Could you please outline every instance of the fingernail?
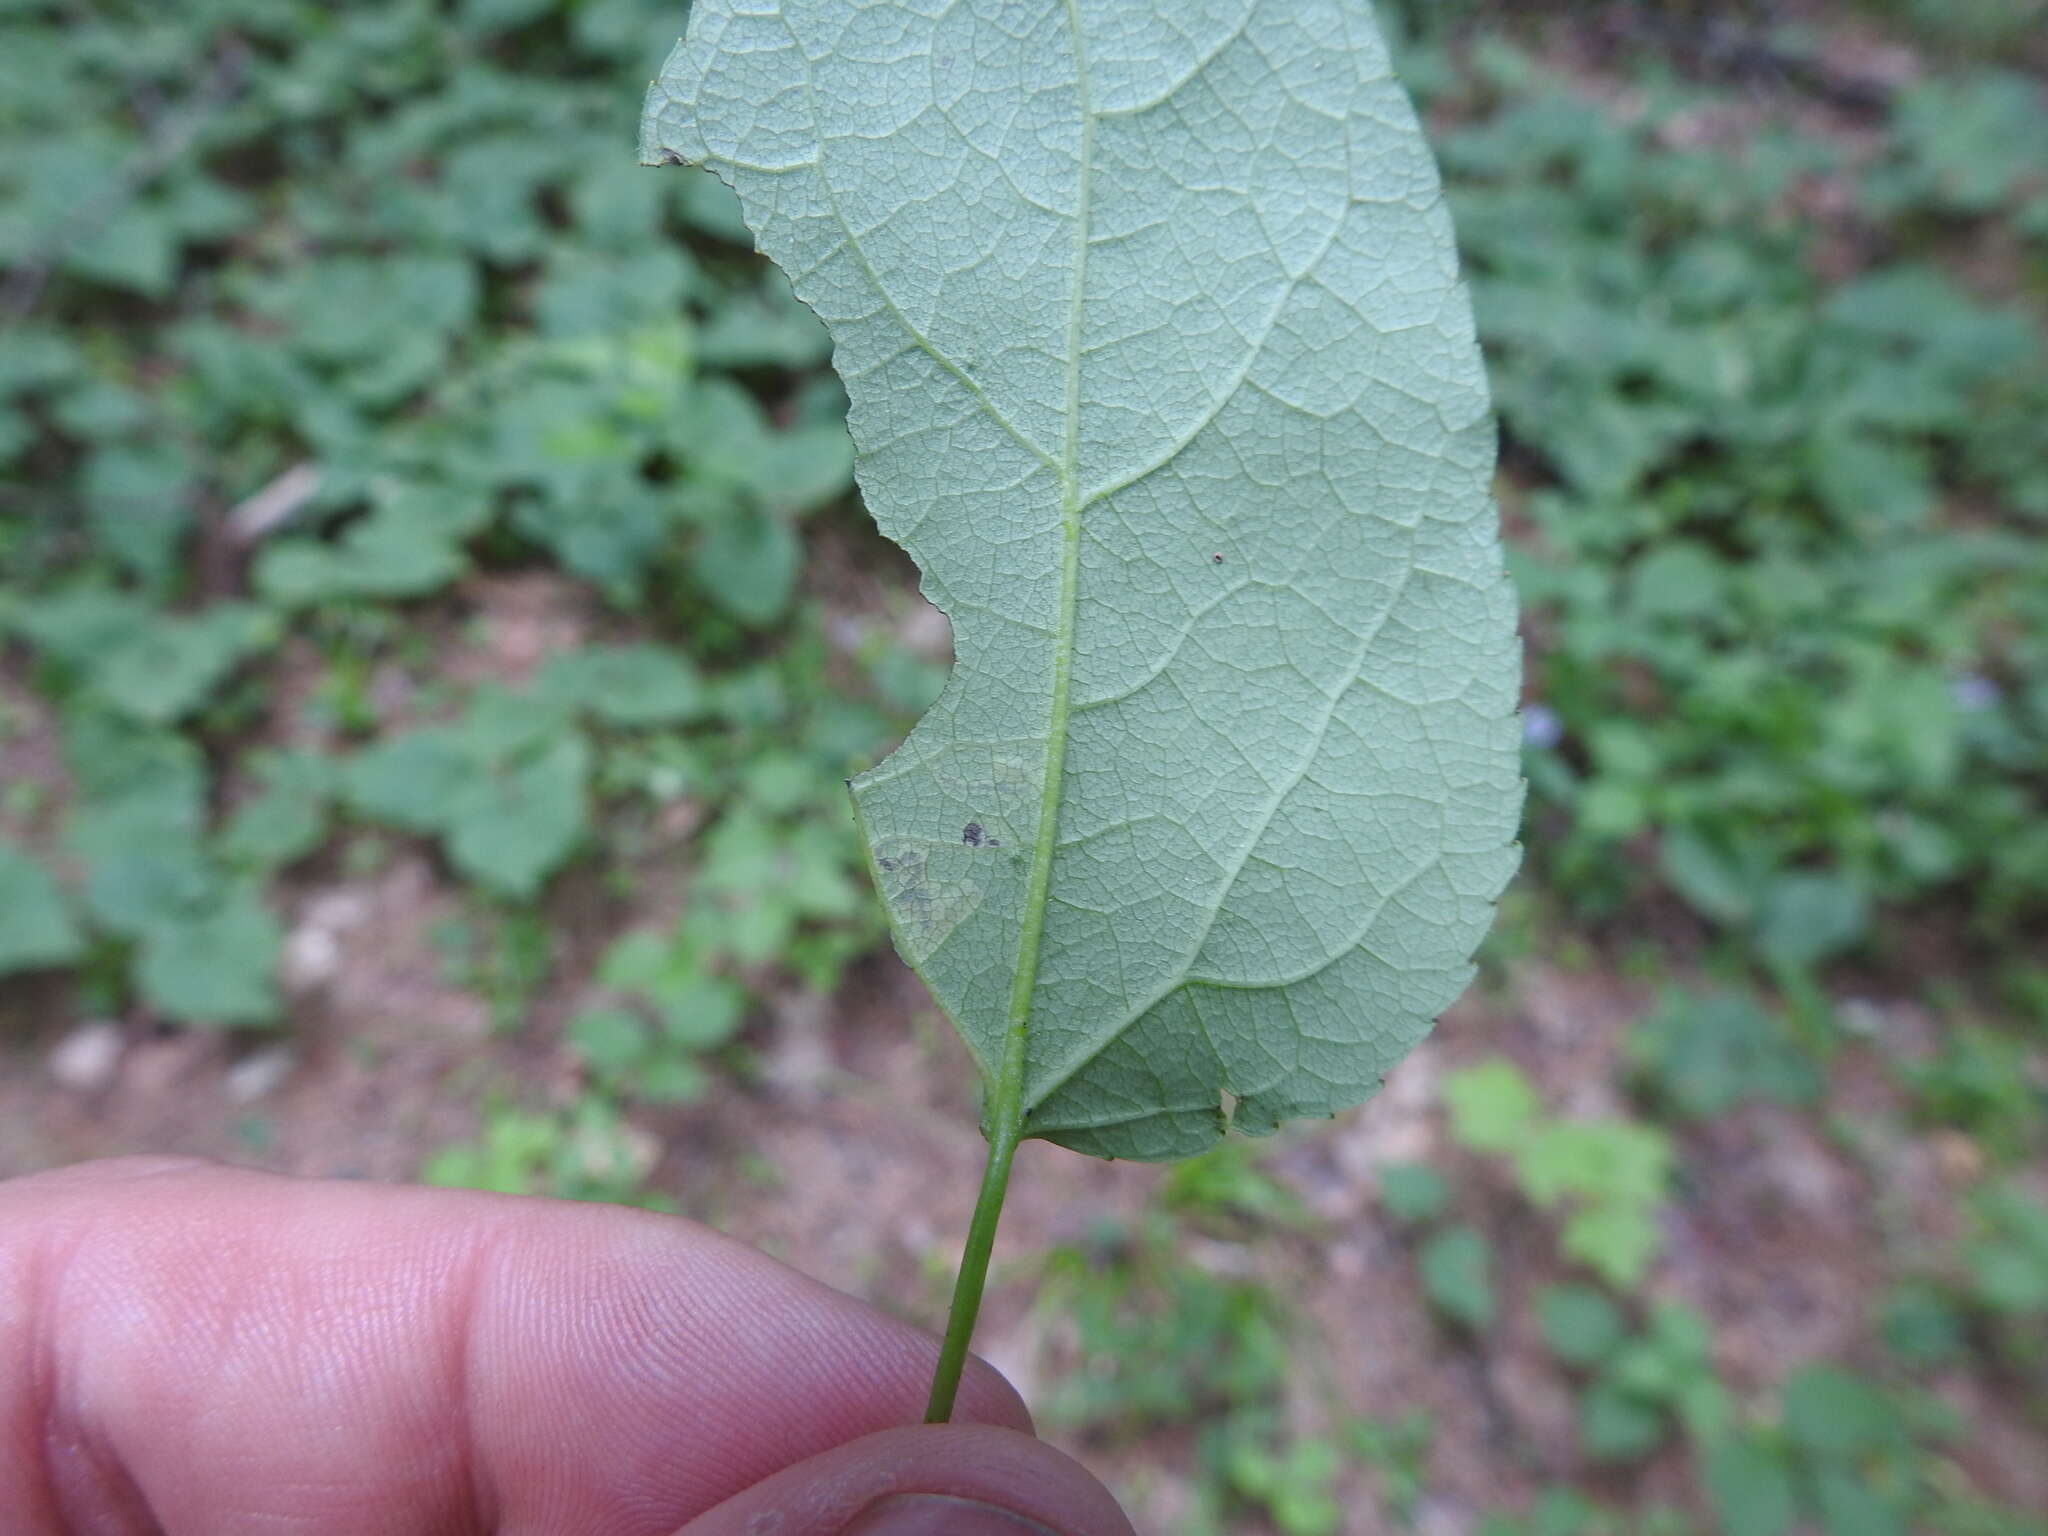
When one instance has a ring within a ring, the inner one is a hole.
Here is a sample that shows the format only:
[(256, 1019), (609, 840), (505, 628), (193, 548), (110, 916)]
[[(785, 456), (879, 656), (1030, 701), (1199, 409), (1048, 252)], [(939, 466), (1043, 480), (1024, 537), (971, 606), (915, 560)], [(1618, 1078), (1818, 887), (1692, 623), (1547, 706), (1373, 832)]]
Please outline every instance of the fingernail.
[(930, 1494), (890, 1496), (868, 1507), (842, 1532), (842, 1536), (1060, 1536), (1055, 1530), (1035, 1520), (977, 1500)]

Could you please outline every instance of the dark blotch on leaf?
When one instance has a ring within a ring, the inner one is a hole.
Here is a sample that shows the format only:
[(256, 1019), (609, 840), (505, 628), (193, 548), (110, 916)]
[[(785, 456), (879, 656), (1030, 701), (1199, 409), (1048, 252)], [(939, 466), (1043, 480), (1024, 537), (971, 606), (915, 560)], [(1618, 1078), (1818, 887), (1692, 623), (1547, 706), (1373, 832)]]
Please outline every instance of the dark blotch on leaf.
[(983, 827), (977, 822), (970, 822), (964, 828), (962, 834), (962, 841), (967, 845), (973, 847), (981, 846), (983, 841)]

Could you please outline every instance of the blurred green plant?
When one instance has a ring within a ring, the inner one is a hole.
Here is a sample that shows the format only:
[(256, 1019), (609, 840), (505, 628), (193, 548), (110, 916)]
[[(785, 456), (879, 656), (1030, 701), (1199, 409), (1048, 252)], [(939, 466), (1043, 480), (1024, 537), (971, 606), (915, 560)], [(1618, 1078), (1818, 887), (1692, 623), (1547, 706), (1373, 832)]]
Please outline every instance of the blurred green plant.
[(1627, 1051), (1652, 1099), (1687, 1118), (1709, 1118), (1744, 1102), (1764, 1101), (1792, 1107), (1811, 1105), (1819, 1096), (1825, 1081), (1810, 1054), (1801, 1047), (1783, 1021), (1751, 994), (1726, 992), (1703, 995), (1675, 989), (1664, 994), (1654, 1011), (1628, 1035)]
[(1954, 1020), (1943, 1033), (1931, 1058), (1900, 1063), (1896, 1072), (1913, 1096), (1914, 1119), (1925, 1128), (1951, 1127), (1972, 1137), (1995, 1159), (2008, 1163), (2022, 1160), (2048, 1140), (2048, 1064), (2035, 1042), (1965, 1016)]
[(1549, 1287), (1537, 1297), (1536, 1311), (1545, 1341), (1558, 1359), (1588, 1375), (1578, 1401), (1579, 1442), (1590, 1460), (1604, 1463), (1639, 1461), (1657, 1451), (1678, 1427), (1697, 1442), (1713, 1438), (1725, 1427), (1730, 1411), (1728, 1395), (1713, 1366), (1711, 1330), (1705, 1318), (1689, 1307), (1670, 1302), (1655, 1304), (1640, 1335), (1632, 1332), (1622, 1310), (1600, 1292), (1582, 1285)]
[(1270, 1406), (1286, 1377), (1288, 1320), (1281, 1302), (1259, 1283), (1219, 1276), (1184, 1262), (1172, 1223), (1156, 1213), (1130, 1228), (1105, 1222), (1086, 1244), (1055, 1248), (1044, 1261), (1035, 1310), (1068, 1333), (1081, 1366), (1055, 1383), (1039, 1410), (1047, 1421), (1097, 1440), (1127, 1441), (1161, 1425), (1180, 1424), (1236, 1409)]
[(1171, 1166), (1161, 1187), (1160, 1200), (1163, 1210), (1202, 1229), (1226, 1236), (1247, 1237), (1257, 1232), (1305, 1228), (1309, 1214), (1296, 1193), (1262, 1166), (1266, 1148), (1261, 1142), (1233, 1137), (1220, 1142), (1209, 1151)]
[(1477, 1528), (1477, 1536), (1696, 1536), (1699, 1527), (1684, 1513), (1655, 1505), (1641, 1512), (1618, 1510), (1596, 1502), (1573, 1487), (1551, 1487), (1541, 1493), (1526, 1516), (1488, 1515)]
[(1643, 1279), (1662, 1246), (1658, 1217), (1668, 1194), (1673, 1152), (1669, 1137), (1656, 1126), (1620, 1119), (1577, 1121), (1550, 1117), (1529, 1079), (1506, 1058), (1492, 1058), (1446, 1076), (1442, 1090), (1453, 1140), (1473, 1152), (1506, 1157), (1522, 1194), (1540, 1210), (1564, 1209), (1559, 1250), (1620, 1290), (1630, 1290)]
[(1818, 1529), (1828, 1536), (1907, 1536), (1922, 1530), (1986, 1536), (2037, 1536), (2044, 1528), (2039, 1519), (1985, 1502), (1944, 1448), (1958, 1440), (1961, 1427), (1953, 1409), (1936, 1398), (1886, 1386), (1838, 1365), (1823, 1363), (1797, 1369), (1782, 1385), (1779, 1420), (1728, 1432), (1703, 1453), (1703, 1480), (1723, 1536), (1789, 1536), (1796, 1530)]
[[(27, 0), (0, 12), (0, 525), (0, 636), (18, 643), (62, 729), (66, 775), (0, 830), (0, 973), (86, 964), (160, 1018), (226, 1027), (275, 1023), (280, 930), (265, 893), (273, 876), (323, 852), (339, 814), (431, 840), (487, 900), (530, 910), (569, 862), (597, 847), (622, 796), (705, 795), (713, 777), (784, 778), (707, 826), (702, 890), (723, 905), (711, 948), (756, 965), (772, 950), (817, 986), (872, 938), (840, 819), (791, 806), (789, 758), (825, 784), (887, 743), (896, 705), (799, 675), (822, 664), (814, 616), (796, 610), (800, 520), (848, 490), (852, 456), (822, 328), (759, 263), (724, 191), (698, 179), (649, 177), (624, 161), (636, 90), (679, 18), (660, 0), (514, 5), (377, 0), (338, 16), (316, 6), (212, 0), (166, 12), (119, 4), (83, 15)], [(475, 573), (553, 564), (581, 578), (653, 639), (556, 656), (523, 688), (491, 684), (437, 703), (427, 631), (449, 624), (448, 596)], [(311, 636), (327, 663), (297, 719), (267, 698), (287, 631)], [(794, 846), (797, 866), (768, 902), (735, 894)], [(394, 671), (417, 688), (394, 709)]]
[(1426, 1301), (1446, 1319), (1473, 1334), (1482, 1335), (1491, 1327), (1498, 1309), (1493, 1276), (1492, 1245), (1483, 1232), (1469, 1224), (1457, 1224), (1431, 1235), (1416, 1251), (1416, 1265)]
[(610, 1105), (589, 1097), (562, 1111), (527, 1111), (501, 1103), (487, 1104), (477, 1140), (448, 1147), (428, 1159), (420, 1174), (426, 1183), (514, 1194), (537, 1194), (673, 1210), (673, 1203), (646, 1190), (648, 1158)]
[[(1860, 946), (1884, 905), (1950, 893), (1992, 930), (2020, 931), (2048, 894), (2048, 824), (2034, 767), (2048, 750), (2048, 702), (2037, 635), (2048, 590), (2048, 481), (2031, 443), (2048, 389), (2048, 353), (2027, 313), (1974, 299), (1942, 272), (1929, 241), (1909, 242), (1830, 293), (1815, 272), (1816, 223), (1793, 212), (1804, 189), (1848, 169), (1826, 142), (1765, 126), (1734, 148), (1675, 149), (1664, 129), (1699, 103), (1682, 90), (1654, 90), (1631, 121), (1585, 102), (1525, 63), (1523, 88), (1490, 102), (1468, 86), (1472, 123), (1445, 136), (1443, 152), (1512, 454), (1531, 479), (1515, 571), (1532, 614), (1535, 707), (1528, 713), (1537, 859), (1584, 902), (1619, 902), (1655, 875), (1778, 972), (1800, 973)], [(2044, 130), (2038, 94), (1987, 76), (1903, 101), (1884, 184), (1915, 206), (2009, 206), (2029, 181), (2013, 159)], [(1950, 142), (1963, 133), (2000, 141), (1996, 158)], [(1654, 851), (1654, 862), (1613, 856), (1629, 843)]]

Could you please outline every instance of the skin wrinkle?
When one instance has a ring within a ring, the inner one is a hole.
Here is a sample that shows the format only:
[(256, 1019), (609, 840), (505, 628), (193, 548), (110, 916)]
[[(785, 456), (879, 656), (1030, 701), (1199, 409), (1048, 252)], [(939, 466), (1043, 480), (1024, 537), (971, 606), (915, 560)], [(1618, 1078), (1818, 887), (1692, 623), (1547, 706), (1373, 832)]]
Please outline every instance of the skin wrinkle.
[(64, 1377), (57, 1320), (63, 1311), (64, 1281), (87, 1243), (88, 1231), (59, 1229), (48, 1241), (30, 1244), (24, 1258), (28, 1370), (27, 1394), (19, 1415), (27, 1444), (27, 1468), (42, 1494), (42, 1518), (54, 1522), (57, 1530), (82, 1536), (155, 1536), (162, 1528), (118, 1454), (98, 1437), (61, 1390)]
[(483, 1312), (479, 1299), (486, 1293), (497, 1253), (497, 1243), (488, 1235), (477, 1242), (465, 1266), (462, 1289), (469, 1302), (458, 1325), (451, 1332), (450, 1358), (445, 1367), (453, 1387), (451, 1421), (457, 1440), (468, 1501), (468, 1531), (479, 1533), (495, 1532), (499, 1523), (498, 1483), (477, 1453), (474, 1431), (477, 1382), (474, 1369), (477, 1319)]
[[(49, 1301), (55, 1257), (39, 1245), (29, 1249), (21, 1262), (22, 1276), (16, 1290), (24, 1312), (16, 1321), (24, 1337), (20, 1353), (29, 1361), (29, 1368), (16, 1382), (22, 1397), (14, 1412), (0, 1417), (0, 1423), (12, 1423), (15, 1431), (9, 1435), (22, 1441), (15, 1452), (25, 1474), (32, 1475), (42, 1515), (49, 1517), (62, 1516), (54, 1468), (54, 1449), (58, 1441), (55, 1342), (50, 1322), (55, 1310)], [(0, 1347), (8, 1342), (0, 1336)]]

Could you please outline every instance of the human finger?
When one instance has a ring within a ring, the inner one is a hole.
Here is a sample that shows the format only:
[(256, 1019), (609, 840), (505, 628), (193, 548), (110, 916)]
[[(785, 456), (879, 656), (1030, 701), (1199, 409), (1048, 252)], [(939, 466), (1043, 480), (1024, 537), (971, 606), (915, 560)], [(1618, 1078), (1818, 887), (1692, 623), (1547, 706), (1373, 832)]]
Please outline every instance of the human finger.
[[(288, 1530), (300, 1536), (488, 1530), (506, 1536), (661, 1536), (779, 1470), (880, 1429), (915, 1423), (937, 1352), (933, 1338), (691, 1222), (621, 1208), (443, 1190), (305, 1181), (181, 1162), (133, 1159), (0, 1183), (0, 1491), (9, 1532), (138, 1531), (225, 1536)], [(1028, 1431), (1023, 1405), (994, 1371), (975, 1363), (961, 1397), (960, 1417)]]

